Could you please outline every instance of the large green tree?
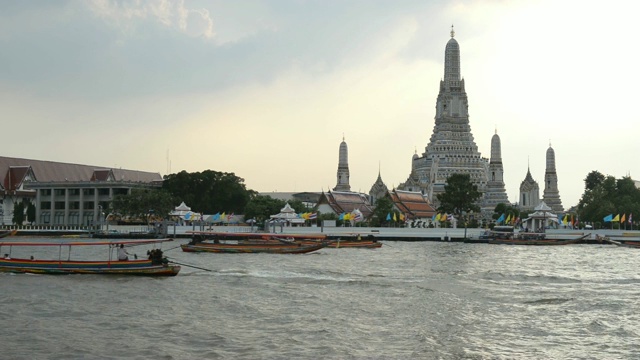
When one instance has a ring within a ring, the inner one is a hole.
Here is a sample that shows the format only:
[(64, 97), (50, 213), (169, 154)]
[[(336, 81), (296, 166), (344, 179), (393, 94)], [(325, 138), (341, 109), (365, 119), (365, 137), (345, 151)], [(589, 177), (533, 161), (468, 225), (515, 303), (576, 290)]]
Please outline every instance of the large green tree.
[(254, 219), (259, 223), (261, 223), (265, 220), (270, 218), (270, 216), (280, 213), (281, 209), (288, 203), (297, 213), (308, 212), (309, 210), (300, 200), (291, 200), (287, 201), (273, 198), (267, 195), (253, 195), (244, 210), (245, 220)]
[(115, 196), (111, 204), (111, 211), (120, 215), (142, 220), (147, 220), (147, 217), (152, 214), (156, 217), (162, 218), (166, 218), (170, 212), (175, 208), (174, 200), (169, 192), (161, 189), (153, 189), (133, 188), (129, 194)]
[(463, 212), (477, 211), (477, 213), (480, 209), (477, 203), (483, 194), (477, 190), (477, 186), (472, 183), (468, 174), (453, 174), (447, 178), (447, 183), (444, 188), (445, 191), (437, 196), (440, 205), (437, 210), (448, 214), (453, 213), (460, 219)]
[(201, 172), (189, 173), (185, 171), (174, 174), (166, 175), (164, 178), (163, 188), (171, 194), (178, 202), (183, 201), (195, 211), (207, 214), (223, 213), (224, 212), (243, 213), (252, 196), (257, 194), (255, 191), (247, 189), (244, 183), (244, 179), (237, 176), (233, 173), (228, 173), (209, 170)]
[(21, 226), (23, 223), (25, 219), (25, 213), (24, 215), (25, 210), (25, 206), (23, 202), (16, 202), (14, 206), (12, 220), (13, 223)]
[(605, 176), (596, 171), (592, 171), (585, 179), (585, 190), (578, 204), (578, 215), (581, 222), (591, 222), (595, 223), (602, 222), (604, 217), (611, 214), (615, 215), (630, 214), (640, 214), (640, 189), (636, 188), (634, 181), (630, 177), (625, 177), (616, 180), (613, 176)]
[(26, 213), (27, 217), (27, 221), (32, 224), (35, 222), (36, 218), (36, 208), (34, 204), (30, 202), (29, 202), (27, 206), (27, 210)]

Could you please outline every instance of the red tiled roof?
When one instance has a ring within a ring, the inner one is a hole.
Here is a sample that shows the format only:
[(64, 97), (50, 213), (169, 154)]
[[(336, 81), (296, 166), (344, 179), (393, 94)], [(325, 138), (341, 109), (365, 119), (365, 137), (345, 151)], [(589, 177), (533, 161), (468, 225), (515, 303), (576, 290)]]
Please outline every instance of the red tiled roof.
[(332, 191), (325, 193), (324, 192), (319, 201), (319, 204), (325, 202), (330, 206), (335, 213), (339, 214), (349, 212), (349, 213), (356, 209), (359, 209), (365, 218), (369, 217), (373, 211), (365, 194), (362, 194), (354, 192), (330, 192)]
[(419, 192), (414, 192), (395, 190), (388, 193), (396, 208), (400, 211), (406, 214), (411, 218), (423, 218), (432, 217), (436, 212), (434, 208), (429, 203), (427, 199)]

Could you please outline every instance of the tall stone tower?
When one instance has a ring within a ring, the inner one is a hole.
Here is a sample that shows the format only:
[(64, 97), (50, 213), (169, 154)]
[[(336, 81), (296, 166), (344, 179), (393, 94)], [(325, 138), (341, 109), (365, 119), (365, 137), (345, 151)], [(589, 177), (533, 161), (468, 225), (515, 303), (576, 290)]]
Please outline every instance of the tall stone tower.
[(339, 161), (337, 173), (337, 184), (332, 191), (350, 191), (349, 178), (348, 155), (348, 149), (343, 135), (343, 140), (340, 145), (339, 152)]
[(536, 206), (540, 203), (539, 190), (539, 186), (537, 182), (533, 179), (529, 167), (525, 178), (522, 182), (520, 186), (519, 209), (522, 211), (533, 211)]
[(444, 77), (440, 82), (440, 88), (436, 103), (435, 125), (429, 142), (421, 156), (414, 156), (412, 163), (412, 170), (407, 182), (399, 185), (398, 189), (405, 190), (404, 185), (412, 182), (412, 179), (417, 179), (423, 194), (427, 195), (434, 207), (440, 206), (437, 200), (437, 194), (444, 192), (444, 187), (449, 176), (456, 173), (469, 174), (472, 182), (478, 186), (478, 190), (485, 193), (487, 184), (488, 162), (486, 158), (482, 158), (473, 137), (469, 123), (468, 104), (464, 81), (461, 77), (460, 58), (460, 48), (458, 42), (454, 39), (455, 33), (452, 26), (451, 38), (446, 45), (445, 52)]
[(546, 157), (545, 185), (543, 196), (543, 201), (555, 212), (563, 212), (564, 210), (561, 201), (558, 188), (558, 181), (555, 163), (555, 153), (550, 143), (548, 150), (547, 148)]
[(491, 141), (491, 156), (489, 166), (488, 179), (482, 207), (484, 211), (492, 212), (499, 203), (510, 204), (507, 195), (503, 178), (504, 172), (501, 156), (501, 142), (496, 130), (496, 132)]

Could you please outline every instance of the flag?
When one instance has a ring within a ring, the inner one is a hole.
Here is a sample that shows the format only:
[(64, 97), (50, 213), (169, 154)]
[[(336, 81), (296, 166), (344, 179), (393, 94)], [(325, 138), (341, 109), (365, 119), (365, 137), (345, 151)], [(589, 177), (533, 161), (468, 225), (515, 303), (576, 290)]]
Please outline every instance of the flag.
[(344, 220), (344, 215), (346, 214), (342, 213), (339, 215), (339, 220)]
[(313, 212), (315, 213), (307, 213), (306, 216), (307, 214), (307, 219), (311, 220), (316, 219), (317, 219), (317, 212)]
[(447, 216), (447, 220), (450, 221), (454, 220), (453, 219), (453, 215), (452, 214), (448, 214)]
[(624, 223), (626, 219), (626, 216), (625, 215), (627, 214), (623, 214), (620, 220), (621, 223)]
[(358, 222), (362, 221), (363, 217), (362, 219), (362, 214), (361, 212), (357, 212), (355, 215), (355, 221)]
[(234, 215), (234, 213), (232, 212), (228, 215), (227, 216), (227, 220), (229, 223), (232, 219)]
[(562, 221), (563, 224), (566, 225), (568, 224), (568, 214), (565, 214), (565, 215)]
[(220, 220), (220, 214), (219, 212), (213, 215), (213, 219), (214, 221), (216, 220)]
[(496, 223), (500, 224), (500, 223), (504, 221), (505, 217), (505, 216), (504, 212), (496, 221)]
[(399, 215), (399, 219), (400, 221), (404, 221), (405, 219), (405, 217), (403, 213), (400, 213)]
[(437, 213), (435, 216), (435, 221), (440, 221), (440, 216), (441, 218), (440, 213)]
[(434, 221), (434, 223), (437, 219), (437, 214), (434, 214), (432, 217), (432, 221)]
[(628, 221), (631, 225), (632, 221), (632, 213), (630, 213), (628, 220)]
[(221, 218), (223, 221), (226, 220), (226, 214), (224, 211), (221, 215)]
[(620, 221), (619, 218), (619, 214), (618, 214), (610, 221), (614, 222), (618, 222)]
[(605, 216), (603, 219), (604, 222), (611, 222), (613, 218), (613, 215), (612, 214)]
[(393, 216), (393, 221), (397, 221), (396, 213), (394, 211)]
[(574, 216), (575, 215), (571, 214), (571, 225), (573, 226), (577, 225), (576, 224), (574, 220)]
[(349, 213), (345, 213), (343, 219), (344, 220), (350, 220), (351, 218), (351, 214)]
[(511, 215), (510, 213), (507, 217), (507, 219), (505, 221), (506, 224), (509, 224), (511, 221)]
[(392, 220), (391, 219), (391, 217), (390, 213), (388, 213), (386, 219), (388, 221)]

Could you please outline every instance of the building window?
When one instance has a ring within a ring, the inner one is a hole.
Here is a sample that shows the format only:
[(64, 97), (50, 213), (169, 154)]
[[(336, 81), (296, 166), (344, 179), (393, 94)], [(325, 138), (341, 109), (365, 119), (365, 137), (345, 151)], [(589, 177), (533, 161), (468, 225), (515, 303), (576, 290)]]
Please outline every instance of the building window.
[(40, 207), (42, 209), (51, 209), (51, 202), (49, 201), (42, 201)]
[(50, 212), (46, 211), (47, 212), (41, 212), (41, 216), (40, 221), (41, 224), (50, 224)]
[(80, 221), (79, 215), (80, 214), (76, 211), (69, 213), (69, 216), (67, 225), (80, 225), (79, 219)]
[(95, 193), (95, 189), (83, 189), (83, 195), (86, 196), (93, 196)]
[(91, 210), (95, 209), (94, 202), (84, 202), (84, 209), (87, 210)]
[(72, 196), (76, 196), (80, 195), (80, 189), (69, 189), (69, 195)]
[[(64, 210), (65, 208), (65, 202), (63, 201), (56, 201), (55, 204), (55, 210)], [(57, 214), (56, 215), (57, 217)]]
[(98, 195), (101, 196), (108, 196), (110, 193), (109, 188), (101, 188), (99, 189), (98, 190)]
[(64, 212), (58, 211), (56, 211), (54, 215), (54, 220), (53, 224), (58, 225), (64, 225)]
[(78, 201), (72, 201), (74, 202), (69, 202), (69, 209), (74, 210), (78, 210), (80, 207), (80, 202)]
[(46, 196), (50, 196), (51, 194), (51, 189), (42, 189), (41, 191), (41, 195)]
[(65, 190), (67, 189), (55, 189), (54, 191), (54, 195), (57, 196), (64, 196), (65, 194)]

